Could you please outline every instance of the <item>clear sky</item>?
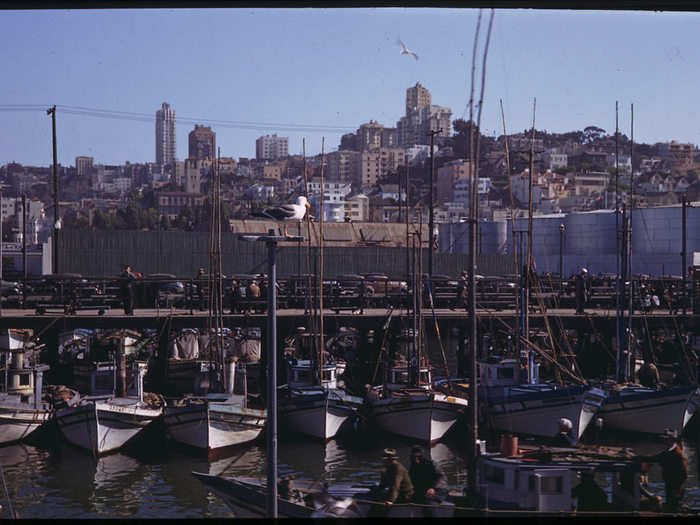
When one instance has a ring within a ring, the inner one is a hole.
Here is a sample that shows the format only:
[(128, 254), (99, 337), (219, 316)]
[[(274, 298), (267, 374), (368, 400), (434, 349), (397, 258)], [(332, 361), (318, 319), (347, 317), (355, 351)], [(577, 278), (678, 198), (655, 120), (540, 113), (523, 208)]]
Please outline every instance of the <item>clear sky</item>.
[[(308, 155), (320, 153), (322, 136), (328, 152), (337, 149), (341, 135), (372, 119), (392, 128), (405, 111), (405, 90), (419, 82), (431, 91), (433, 104), (450, 107), (454, 118), (466, 117), (473, 41), (478, 10), (441, 8), (243, 9), (81, 10), (0, 11), (0, 165), (13, 161), (28, 165), (50, 166), (52, 159), (50, 118), (44, 109), (57, 104), (58, 162), (73, 166), (77, 155), (93, 156), (96, 163), (155, 162), (155, 111), (166, 101), (177, 111), (177, 159), (187, 157), (187, 137), (196, 122), (213, 127), (222, 156), (255, 157), (255, 138), (272, 133), (289, 137), (290, 154), (301, 153), (304, 136)], [(620, 101), (620, 129), (630, 136), (630, 104), (634, 103), (634, 137), (637, 142), (679, 141), (700, 144), (700, 120), (697, 100), (700, 76), (700, 13), (516, 10), (496, 10), (489, 51), (482, 127), (488, 134), (502, 133), (499, 99), (503, 100), (509, 134), (531, 127), (533, 98), (537, 99), (536, 128), (556, 132), (579, 130), (593, 124), (613, 133), (615, 126), (615, 100)], [(419, 55), (419, 60), (400, 53), (399, 39)], [(80, 113), (77, 107), (111, 112), (98, 118), (93, 111)], [(489, 11), (484, 9), (481, 35), (485, 35)], [(112, 118), (119, 111), (125, 118)]]

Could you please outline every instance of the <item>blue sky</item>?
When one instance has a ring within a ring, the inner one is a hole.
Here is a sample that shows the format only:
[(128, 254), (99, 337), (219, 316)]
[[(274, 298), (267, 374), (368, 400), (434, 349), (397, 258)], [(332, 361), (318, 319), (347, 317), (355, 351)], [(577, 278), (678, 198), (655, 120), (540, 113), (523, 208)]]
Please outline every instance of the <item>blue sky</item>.
[[(371, 119), (392, 127), (404, 113), (405, 89), (419, 82), (431, 91), (433, 104), (451, 107), (454, 119), (467, 115), (471, 53), (478, 10), (437, 8), (269, 9), (216, 9), (0, 11), (0, 164), (15, 161), (29, 165), (49, 165), (52, 159), (50, 118), (44, 109), (57, 104), (58, 161), (73, 166), (76, 155), (92, 155), (97, 163), (154, 162), (154, 114), (163, 102), (169, 102), (177, 114), (177, 157), (187, 157), (187, 136), (195, 121), (207, 125), (209, 120), (227, 121), (212, 124), (222, 156), (255, 157), (255, 139), (264, 134), (288, 135), (290, 154), (301, 153), (305, 136), (307, 154), (319, 154), (324, 136), (327, 151), (336, 150), (344, 128), (349, 132)], [(672, 139), (700, 144), (700, 123), (697, 94), (700, 79), (700, 13), (517, 10), (496, 10), (488, 58), (482, 128), (489, 133), (502, 133), (499, 99), (503, 100), (509, 134), (531, 126), (533, 98), (537, 98), (536, 128), (561, 133), (595, 125), (614, 132), (616, 99), (620, 102), (620, 128), (629, 136), (631, 102), (634, 106), (635, 141), (652, 143)], [(61, 106), (82, 107), (138, 114), (128, 120), (69, 114)], [(399, 38), (421, 57), (400, 56)], [(17, 105), (39, 105), (33, 110), (7, 110)], [(255, 129), (243, 129), (233, 122), (253, 123)], [(482, 31), (484, 36), (489, 11), (484, 9)], [(295, 128), (285, 132), (280, 125)]]

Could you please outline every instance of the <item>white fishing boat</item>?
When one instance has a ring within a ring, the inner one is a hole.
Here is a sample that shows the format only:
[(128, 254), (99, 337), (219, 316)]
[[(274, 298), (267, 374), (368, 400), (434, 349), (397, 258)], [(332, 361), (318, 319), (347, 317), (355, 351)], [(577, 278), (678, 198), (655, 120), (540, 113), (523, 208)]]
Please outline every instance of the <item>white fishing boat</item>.
[(371, 391), (369, 399), (373, 421), (383, 430), (427, 443), (434, 443), (440, 440), (465, 412), (468, 402), (464, 398), (435, 391), (431, 387), (431, 369), (426, 366), (419, 367), (417, 386), (411, 386), (409, 380), (409, 366), (405, 364), (392, 367), (390, 380), (387, 384), (374, 387)]
[(345, 423), (354, 418), (362, 402), (361, 398), (347, 394), (344, 390), (337, 388), (337, 381), (338, 371), (335, 363), (327, 363), (322, 366), (321, 385), (314, 385), (312, 377), (312, 364), (310, 360), (299, 360), (289, 366), (289, 380), (287, 388), (279, 393), (279, 412), (281, 424), (293, 431), (324, 440), (332, 439)]
[(49, 369), (48, 365), (35, 363), (36, 353), (31, 345), (25, 345), (24, 335), (15, 330), (9, 330), (0, 337), (0, 349), (4, 357), (3, 375), (4, 379), (4, 388), (0, 395), (0, 445), (17, 442), (29, 437), (50, 420), (59, 401), (75, 402), (79, 396), (76, 391), (64, 388), (58, 393), (58, 387), (43, 388), (43, 374)]
[(179, 400), (176, 404), (166, 407), (164, 419), (170, 437), (177, 442), (209, 453), (225, 448), (250, 442), (258, 438), (264, 427), (266, 419), (266, 410), (247, 408), (245, 396), (222, 393), (212, 393), (202, 396), (189, 396)]
[(92, 452), (97, 455), (115, 451), (121, 448), (161, 415), (163, 411), (162, 406), (151, 406), (144, 401), (143, 388), (143, 378), (146, 367), (146, 363), (137, 363), (137, 385), (138, 397), (94, 396), (85, 396), (76, 405), (57, 410), (56, 417), (58, 426), (66, 440), (74, 445)]
[(668, 429), (674, 429), (681, 433), (694, 414), (700, 410), (700, 389), (694, 385), (680, 386), (658, 389), (632, 384), (626, 385), (612, 385), (607, 390), (608, 396), (599, 413), (603, 420), (604, 428), (630, 432), (661, 435)]
[(572, 423), (572, 437), (578, 442), (606, 399), (606, 394), (602, 389), (583, 385), (560, 385), (552, 383), (539, 383), (539, 366), (536, 362), (533, 366), (533, 383), (520, 384), (520, 363), (515, 359), (495, 359), (479, 362), (480, 384), (479, 383), (480, 397), (484, 402), (490, 422), (495, 429), (503, 432), (551, 438), (557, 434), (559, 418), (568, 418)]

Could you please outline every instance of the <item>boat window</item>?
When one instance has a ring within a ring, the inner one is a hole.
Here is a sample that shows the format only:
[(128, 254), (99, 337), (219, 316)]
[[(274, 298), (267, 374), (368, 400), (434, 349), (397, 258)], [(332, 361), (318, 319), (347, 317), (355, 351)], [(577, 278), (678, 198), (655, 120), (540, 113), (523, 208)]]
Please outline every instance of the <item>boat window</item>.
[(408, 372), (406, 371), (397, 371), (393, 373), (394, 377), (394, 381), (392, 382), (399, 383), (408, 383)]
[[(561, 494), (563, 491), (563, 478), (560, 476), (543, 476), (541, 479), (541, 494)], [(528, 492), (534, 492), (535, 488), (535, 475), (530, 475), (528, 482)]]
[(334, 378), (334, 370), (323, 370), (322, 373), (322, 380), (327, 381), (332, 381)]
[(423, 383), (430, 384), (430, 374), (428, 371), (424, 371), (420, 373), (420, 382)]
[(497, 368), (497, 378), (500, 379), (513, 379), (514, 377), (514, 369), (511, 367), (505, 367), (501, 368)]
[(28, 386), (30, 383), (30, 375), (28, 374), (23, 374), (19, 376), (19, 385), (22, 386)]
[(505, 473), (503, 468), (486, 465), (485, 471), (486, 481), (499, 484), (505, 484)]
[(295, 372), (295, 376), (297, 381), (310, 381), (311, 377), (310, 372), (309, 370), (296, 370)]

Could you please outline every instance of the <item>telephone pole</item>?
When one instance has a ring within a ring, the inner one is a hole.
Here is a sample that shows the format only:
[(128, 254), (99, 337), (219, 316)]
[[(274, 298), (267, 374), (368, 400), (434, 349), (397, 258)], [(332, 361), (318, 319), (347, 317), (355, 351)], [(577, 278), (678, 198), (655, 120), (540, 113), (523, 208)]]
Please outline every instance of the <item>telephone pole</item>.
[(58, 186), (57, 163), (56, 126), (56, 105), (47, 110), (47, 115), (51, 115), (52, 119), (52, 134), (53, 156), (53, 175), (54, 197), (54, 220), (52, 244), (53, 262), (52, 273), (58, 273), (58, 241), (60, 225), (59, 218), (59, 205)]
[(429, 210), (429, 248), (428, 271), (428, 276), (432, 279), (433, 271), (433, 266), (434, 236), (434, 195), (435, 191), (434, 168), (434, 139), (435, 135), (441, 133), (442, 129), (432, 130), (429, 132), (430, 138), (430, 187)]

